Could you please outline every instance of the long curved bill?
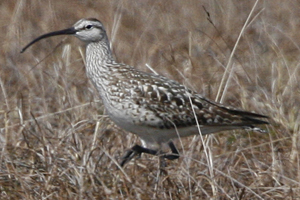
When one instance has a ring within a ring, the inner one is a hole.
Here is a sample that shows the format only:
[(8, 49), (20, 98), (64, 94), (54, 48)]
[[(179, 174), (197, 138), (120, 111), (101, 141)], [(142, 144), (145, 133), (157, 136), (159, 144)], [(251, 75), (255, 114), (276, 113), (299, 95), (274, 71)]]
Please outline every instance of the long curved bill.
[(20, 53), (22, 53), (28, 48), (35, 43), (42, 39), (47, 38), (52, 36), (61, 35), (71, 35), (76, 33), (76, 29), (73, 27), (66, 29), (52, 32), (42, 35), (32, 41), (23, 48)]

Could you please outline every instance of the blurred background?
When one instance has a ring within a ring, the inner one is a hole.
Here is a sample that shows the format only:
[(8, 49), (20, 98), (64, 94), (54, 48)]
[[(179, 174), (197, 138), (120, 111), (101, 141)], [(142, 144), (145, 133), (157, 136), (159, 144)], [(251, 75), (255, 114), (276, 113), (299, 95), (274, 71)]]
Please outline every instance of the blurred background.
[[(0, 93), (0, 195), (1, 199), (198, 199), (300, 199), (299, 147), (300, 119), (299, 110), (300, 104), (299, 65), (300, 39), (299, 33), (300, 1), (246, 1), (232, 0), (220, 1), (198, 0), (122, 0), (99, 1), (91, 0), (34, 1), (30, 0), (0, 0), (1, 17), (0, 22)], [(169, 161), (164, 173), (158, 170), (158, 157), (145, 155), (129, 163), (122, 169), (117, 164), (124, 152), (140, 140), (132, 134), (122, 131), (108, 119), (95, 89), (86, 77), (84, 64), (85, 44), (70, 36), (57, 36), (40, 41), (20, 55), (21, 48), (41, 34), (67, 28), (80, 19), (91, 17), (99, 19), (106, 28), (116, 60), (148, 72), (154, 71), (179, 82), (211, 99), (229, 105), (269, 116), (271, 125), (262, 127), (269, 133), (259, 133), (243, 131), (224, 132), (208, 136), (202, 141), (199, 136), (175, 140), (182, 157), (176, 161)]]

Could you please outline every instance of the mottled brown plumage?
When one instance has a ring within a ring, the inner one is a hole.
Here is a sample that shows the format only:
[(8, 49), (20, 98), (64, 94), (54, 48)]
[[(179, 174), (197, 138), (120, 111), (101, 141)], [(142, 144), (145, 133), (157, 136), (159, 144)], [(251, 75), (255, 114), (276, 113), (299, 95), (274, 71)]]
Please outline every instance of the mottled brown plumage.
[(95, 19), (81, 19), (71, 28), (46, 34), (39, 37), (27, 45), (22, 51), (23, 52), (32, 44), (44, 38), (56, 35), (68, 34), (74, 36), (87, 43), (86, 52), (86, 69), (87, 75), (99, 92), (100, 96), (107, 111), (111, 119), (119, 126), (127, 131), (137, 134), (142, 140), (145, 147), (135, 145), (125, 156), (121, 164), (123, 165), (137, 154), (144, 153), (156, 154), (162, 143), (168, 143), (171, 149), (173, 154), (164, 155), (165, 158), (171, 159), (175, 159), (179, 157), (178, 152), (171, 139), (179, 137), (183, 137), (198, 134), (207, 134), (227, 130), (251, 128), (255, 130), (262, 131), (262, 130), (253, 126), (255, 124), (268, 124), (268, 122), (256, 118), (266, 118), (266, 116), (240, 110), (222, 105), (209, 100), (202, 96), (194, 92), (177, 82), (162, 76), (148, 73), (140, 71), (130, 66), (115, 62), (110, 49), (106, 32), (101, 22)]

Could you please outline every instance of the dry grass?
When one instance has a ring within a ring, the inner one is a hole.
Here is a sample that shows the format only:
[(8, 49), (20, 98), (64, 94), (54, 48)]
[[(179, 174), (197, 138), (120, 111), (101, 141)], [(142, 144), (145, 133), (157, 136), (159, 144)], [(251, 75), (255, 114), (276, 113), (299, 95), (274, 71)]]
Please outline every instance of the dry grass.
[[(254, 7), (255, 1), (242, 1), (234, 0), (220, 1), (196, 0), (136, 1), (132, 0), (95, 2), (91, 0), (79, 1), (64, 0), (60, 1), (17, 1), (2, 0), (0, 4), (1, 17), (0, 92), (0, 148), (0, 199), (196, 199), (300, 199), (299, 141), (300, 73), (299, 65), (300, 45), (299, 31), (300, 3), (296, 1), (261, 1)], [(178, 161), (168, 162), (167, 174), (159, 174), (157, 157), (145, 155), (120, 169), (117, 164), (124, 151), (138, 141), (137, 137), (119, 130), (106, 116), (96, 91), (87, 79), (82, 58), (83, 44), (71, 37), (57, 37), (41, 41), (23, 54), (19, 53), (21, 47), (40, 34), (68, 27), (82, 17), (94, 17), (100, 19), (106, 26), (117, 60), (147, 71), (146, 63), (159, 73), (180, 82), (212, 99), (216, 98), (220, 87), (221, 92), (218, 99), (227, 104), (268, 115), (272, 118), (267, 134), (242, 131), (226, 132), (204, 138), (204, 144), (198, 136), (175, 141), (182, 155)], [(210, 22), (202, 6), (210, 13)], [(231, 61), (230, 56), (235, 45)], [(236, 42), (241, 33), (241, 40)], [(248, 17), (249, 23), (244, 25)]]

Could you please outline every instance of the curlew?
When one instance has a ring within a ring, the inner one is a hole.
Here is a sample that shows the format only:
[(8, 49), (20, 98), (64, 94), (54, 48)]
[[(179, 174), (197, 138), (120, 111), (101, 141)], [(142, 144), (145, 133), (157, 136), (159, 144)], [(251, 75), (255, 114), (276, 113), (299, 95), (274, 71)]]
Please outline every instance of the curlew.
[[(111, 120), (120, 127), (125, 130), (139, 136), (143, 145), (136, 145), (126, 152), (122, 158), (120, 165), (122, 166), (136, 156), (145, 153), (159, 156), (170, 160), (179, 159), (179, 153), (172, 140), (179, 137), (184, 137), (199, 134), (204, 135), (222, 131), (238, 129), (251, 129), (257, 131), (263, 132), (263, 130), (253, 125), (268, 124), (268, 122), (258, 118), (267, 118), (267, 116), (241, 110), (223, 105), (212, 101), (178, 83), (163, 76), (140, 71), (128, 65), (116, 62), (113, 58), (108, 39), (105, 29), (102, 23), (96, 19), (90, 18), (88, 19), (82, 19), (77, 22), (70, 28), (48, 33), (40, 36), (32, 41), (21, 50), (21, 54), (30, 46), (40, 40), (49, 37), (59, 35), (73, 35), (82, 41), (86, 43), (86, 72), (88, 77), (99, 92), (100, 97)], [(161, 154), (161, 148), (162, 144), (168, 144), (172, 153)]]

